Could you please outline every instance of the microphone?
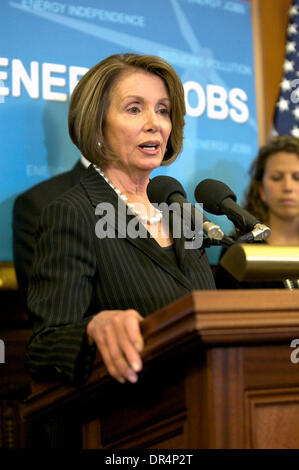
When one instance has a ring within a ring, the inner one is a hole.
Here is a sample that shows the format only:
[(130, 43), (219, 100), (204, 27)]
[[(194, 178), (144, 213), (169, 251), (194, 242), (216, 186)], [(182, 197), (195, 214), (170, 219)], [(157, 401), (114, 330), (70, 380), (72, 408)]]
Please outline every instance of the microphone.
[(270, 236), (271, 232), (270, 228), (265, 225), (260, 223), (255, 217), (236, 203), (236, 196), (229, 187), (225, 184), (223, 182), (211, 179), (205, 179), (196, 186), (195, 193), (195, 197), (197, 201), (203, 203), (204, 209), (213, 214), (220, 215), (225, 214), (234, 224), (238, 229), (244, 232), (249, 232), (242, 236), (238, 241), (245, 242), (256, 240), (264, 240)]
[(182, 216), (193, 223), (197, 213), (203, 220), (202, 230), (211, 240), (221, 240), (226, 237), (220, 227), (206, 218), (205, 215), (194, 206), (187, 202), (185, 190), (176, 178), (161, 175), (151, 179), (147, 187), (147, 192), (150, 202), (159, 204), (165, 202), (169, 205), (176, 202), (182, 210), (179, 215)]

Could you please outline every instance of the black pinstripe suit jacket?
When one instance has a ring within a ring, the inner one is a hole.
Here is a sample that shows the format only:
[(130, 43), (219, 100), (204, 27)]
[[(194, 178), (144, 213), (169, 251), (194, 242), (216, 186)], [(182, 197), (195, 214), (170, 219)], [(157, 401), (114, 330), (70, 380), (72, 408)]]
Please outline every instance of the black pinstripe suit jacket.
[[(28, 306), (34, 321), (34, 333), (28, 345), (25, 357), (27, 368), (35, 380), (51, 380), (54, 370), (73, 382), (81, 381), (87, 379), (95, 350), (87, 346), (85, 330), (88, 322), (93, 314), (105, 309), (135, 309), (144, 317), (172, 301), (195, 289), (215, 289), (214, 280), (204, 249), (184, 250), (182, 239), (175, 239), (176, 262), (169, 257), (153, 238), (130, 238), (119, 220), (118, 204), (119, 200), (116, 194), (105, 181), (91, 166), (78, 184), (51, 203), (43, 210), (37, 232), (37, 242), (28, 294)], [(115, 209), (115, 217), (95, 214), (98, 203), (110, 203)], [(104, 220), (106, 229), (115, 234), (115, 238), (98, 238), (95, 233), (95, 224), (103, 224)], [(127, 215), (126, 223), (131, 223), (135, 216)]]
[(35, 244), (35, 228), (38, 220), (43, 208), (50, 202), (73, 186), (79, 183), (81, 178), (86, 171), (85, 167), (79, 160), (75, 166), (69, 171), (55, 176), (34, 186), (17, 197), (14, 204), (13, 213), (13, 248), (14, 262), (18, 283), (18, 287), (25, 301), (26, 298)]

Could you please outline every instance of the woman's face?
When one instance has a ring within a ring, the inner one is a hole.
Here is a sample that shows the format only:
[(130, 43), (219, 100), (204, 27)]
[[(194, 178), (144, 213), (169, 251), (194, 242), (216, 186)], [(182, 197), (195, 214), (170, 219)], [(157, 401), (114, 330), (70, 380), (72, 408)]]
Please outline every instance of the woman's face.
[(299, 158), (296, 154), (284, 152), (283, 151), (270, 156), (267, 160), (263, 178), (260, 188), (260, 194), (261, 198), (269, 208), (269, 215), (273, 214), (282, 219), (287, 220), (291, 220), (295, 218), (299, 218)]
[(160, 165), (163, 159), (172, 127), (170, 116), (170, 108), (171, 104), (165, 84), (161, 78), (152, 74), (135, 68), (133, 71), (125, 74), (110, 92), (110, 100), (104, 127), (104, 134), (110, 147), (119, 158), (117, 165), (126, 171), (142, 170), (149, 172)]

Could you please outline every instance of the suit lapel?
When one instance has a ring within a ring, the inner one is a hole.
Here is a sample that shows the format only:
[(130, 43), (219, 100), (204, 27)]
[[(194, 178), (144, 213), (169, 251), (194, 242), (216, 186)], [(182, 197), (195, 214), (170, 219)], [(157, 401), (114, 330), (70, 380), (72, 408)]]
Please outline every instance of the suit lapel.
[[(87, 170), (86, 175), (82, 178), (81, 183), (85, 190), (92, 205), (98, 212), (100, 208), (99, 204), (101, 203), (104, 210), (109, 204), (113, 206), (114, 211), (105, 211), (105, 220), (115, 232), (115, 236), (126, 239), (170, 274), (178, 281), (187, 288), (191, 290), (191, 285), (189, 279), (184, 275), (183, 270), (184, 250), (183, 245), (184, 239), (175, 239), (175, 250), (181, 269), (173, 264), (165, 253), (160, 249), (156, 241), (150, 237), (148, 232), (144, 226), (140, 223), (141, 235), (135, 238), (128, 235), (127, 230), (128, 224), (135, 225), (136, 221), (136, 217), (128, 212), (126, 204), (120, 200), (115, 192), (103, 178), (102, 178), (91, 165)], [(174, 223), (180, 223), (176, 217)]]

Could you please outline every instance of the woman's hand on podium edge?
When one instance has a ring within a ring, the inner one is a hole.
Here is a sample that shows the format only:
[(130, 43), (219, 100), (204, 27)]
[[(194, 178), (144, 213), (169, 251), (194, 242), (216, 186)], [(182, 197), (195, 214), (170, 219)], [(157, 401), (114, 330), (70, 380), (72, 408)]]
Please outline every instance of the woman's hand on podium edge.
[(125, 383), (126, 380), (132, 383), (137, 382), (138, 378), (137, 373), (141, 371), (142, 367), (142, 360), (140, 354), (144, 347), (144, 343), (140, 328), (140, 324), (143, 318), (136, 310), (131, 309), (129, 310), (109, 310), (101, 311), (93, 317), (86, 327), (86, 331), (89, 344), (95, 343), (100, 353), (110, 375), (121, 383)]

